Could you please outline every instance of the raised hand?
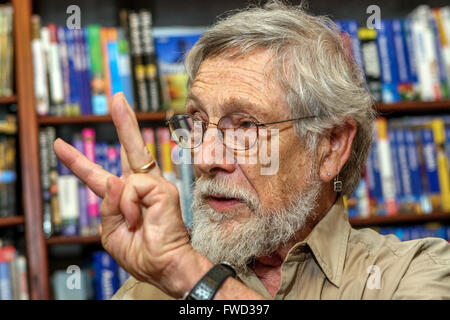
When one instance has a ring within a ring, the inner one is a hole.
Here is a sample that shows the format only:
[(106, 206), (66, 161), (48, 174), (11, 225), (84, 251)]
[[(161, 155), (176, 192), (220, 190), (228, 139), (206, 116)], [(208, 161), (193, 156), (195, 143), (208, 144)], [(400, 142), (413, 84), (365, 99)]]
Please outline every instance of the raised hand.
[(181, 279), (183, 273), (180, 269), (183, 263), (192, 263), (199, 254), (192, 248), (182, 219), (178, 192), (175, 186), (165, 179), (156, 165), (147, 173), (133, 173), (153, 161), (152, 157), (142, 138), (135, 115), (121, 92), (113, 96), (112, 109), (112, 118), (118, 134), (121, 145), (122, 176), (119, 178), (106, 171), (98, 165), (90, 161), (80, 152), (60, 139), (55, 140), (54, 148), (59, 159), (96, 194), (104, 199), (101, 206), (101, 237), (103, 246), (122, 267), (138, 280), (152, 283), (170, 295), (178, 297), (191, 286)]

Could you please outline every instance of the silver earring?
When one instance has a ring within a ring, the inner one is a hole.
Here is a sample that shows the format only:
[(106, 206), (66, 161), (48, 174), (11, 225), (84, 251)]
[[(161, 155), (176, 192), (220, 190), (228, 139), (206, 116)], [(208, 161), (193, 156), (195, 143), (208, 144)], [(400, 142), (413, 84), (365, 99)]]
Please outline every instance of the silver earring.
[(329, 172), (326, 174), (329, 176), (331, 176), (331, 173)]
[(337, 192), (341, 192), (342, 190), (342, 182), (343, 181), (339, 180), (339, 175), (337, 175), (334, 179), (334, 191)]

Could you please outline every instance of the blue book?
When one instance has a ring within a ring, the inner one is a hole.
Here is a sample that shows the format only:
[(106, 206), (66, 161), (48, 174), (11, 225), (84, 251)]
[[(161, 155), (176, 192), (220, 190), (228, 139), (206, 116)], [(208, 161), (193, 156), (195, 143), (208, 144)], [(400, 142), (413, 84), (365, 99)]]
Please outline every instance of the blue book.
[(384, 103), (394, 103), (400, 101), (400, 97), (397, 86), (399, 81), (398, 76), (398, 72), (393, 35), (392, 24), (390, 20), (381, 20), (380, 29), (378, 29), (377, 44), (380, 60), (382, 83), (382, 99)]
[(77, 115), (81, 114), (81, 104), (79, 94), (79, 88), (78, 90), (79, 83), (77, 73), (77, 66), (76, 68), (77, 63), (76, 59), (74, 39), (74, 32), (66, 27), (65, 29), (65, 37), (67, 49), (68, 59), (69, 78), (70, 88), (70, 93), (71, 111), (72, 115)]
[(375, 208), (378, 215), (386, 215), (386, 208), (382, 190), (382, 185), (380, 169), (380, 165), (378, 155), (378, 146), (376, 134), (373, 139), (372, 147), (370, 153), (371, 160), (373, 165), (373, 181), (374, 185), (373, 196), (375, 199), (376, 204)]
[(95, 291), (95, 296), (97, 300), (110, 300), (117, 290), (118, 290), (119, 286), (117, 275), (117, 267), (116, 263), (112, 257), (108, 253), (104, 251), (98, 251), (93, 253), (93, 264), (95, 276), (94, 275)]
[(13, 299), (12, 294), (12, 285), (10, 275), (10, 263), (6, 262), (0, 262), (0, 300), (11, 300)]
[(432, 129), (425, 128), (420, 130), (421, 134), (423, 150), (424, 162), (424, 166), (426, 171), (427, 185), (427, 193), (430, 198), (432, 206), (434, 210), (438, 210), (440, 206), (441, 199), (440, 194), (440, 189), (438, 172), (436, 154), (434, 139)]
[(403, 20), (403, 27), (402, 25), (404, 39), (406, 48), (406, 64), (408, 72), (409, 78), (409, 82), (411, 83), (413, 96), (410, 98), (413, 100), (419, 100), (419, 90), (418, 86), (419, 86), (417, 74), (416, 63), (416, 59), (413, 44), (413, 40), (411, 28), (411, 18), (407, 18)]
[(393, 166), (396, 197), (396, 201), (399, 205), (400, 208), (403, 204), (403, 186), (402, 182), (400, 169), (398, 157), (397, 129), (389, 129), (388, 132), (389, 143), (390, 143), (391, 158)]
[(111, 89), (112, 95), (119, 92), (123, 92), (123, 89), (120, 75), (119, 70), (119, 52), (118, 43), (116, 42), (107, 42), (107, 47), (109, 62), (110, 75), (111, 85)]
[(393, 43), (394, 45), (397, 64), (398, 80), (398, 84), (397, 88), (400, 95), (401, 100), (413, 100), (414, 93), (411, 78), (409, 74), (408, 55), (406, 40), (403, 30), (403, 25), (402, 20), (398, 19), (392, 20)]
[(89, 53), (87, 39), (87, 32), (86, 28), (81, 28), (80, 31), (80, 39), (79, 37), (81, 51), (82, 71), (83, 87), (83, 91), (85, 107), (87, 113), (92, 115), (92, 102), (91, 85), (90, 62), (89, 57)]
[(117, 273), (119, 288), (123, 285), (130, 276), (130, 274), (124, 270), (121, 266), (117, 264)]
[(362, 54), (361, 47), (361, 43), (358, 34), (359, 25), (357, 20), (346, 20), (341, 23), (341, 26), (342, 30), (349, 34), (350, 38), (352, 51), (354, 59), (357, 64), (362, 72), (364, 69)]

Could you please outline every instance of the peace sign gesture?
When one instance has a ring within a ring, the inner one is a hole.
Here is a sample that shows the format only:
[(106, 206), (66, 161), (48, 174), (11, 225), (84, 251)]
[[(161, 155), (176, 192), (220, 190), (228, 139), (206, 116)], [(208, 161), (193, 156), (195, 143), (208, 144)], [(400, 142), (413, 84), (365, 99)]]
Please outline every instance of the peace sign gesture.
[[(185, 277), (182, 266), (195, 264), (196, 260), (204, 258), (190, 246), (188, 234), (182, 219), (177, 188), (164, 178), (142, 139), (136, 117), (122, 93), (116, 93), (112, 101), (112, 117), (121, 145), (121, 161), (123, 175), (119, 178), (106, 171), (100, 166), (90, 161), (76, 149), (58, 138), (54, 144), (55, 151), (60, 160), (81, 180), (94, 192), (103, 199), (101, 207), (101, 238), (103, 246), (122, 267), (138, 280), (148, 282), (155, 285), (170, 295), (180, 297), (195, 284), (196, 276)], [(187, 277), (192, 281), (185, 281)]]

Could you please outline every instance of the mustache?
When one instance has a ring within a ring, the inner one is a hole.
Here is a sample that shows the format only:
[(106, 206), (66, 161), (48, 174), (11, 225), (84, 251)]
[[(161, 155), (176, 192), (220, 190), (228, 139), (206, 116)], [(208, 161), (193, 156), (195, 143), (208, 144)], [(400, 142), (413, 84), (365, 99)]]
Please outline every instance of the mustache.
[(233, 198), (237, 200), (246, 204), (250, 209), (255, 210), (259, 210), (259, 198), (255, 193), (244, 188), (235, 183), (227, 181), (223, 179), (219, 178), (209, 178), (199, 177), (196, 181), (194, 187), (194, 195), (198, 200), (202, 199), (203, 200), (210, 197), (227, 198)]

